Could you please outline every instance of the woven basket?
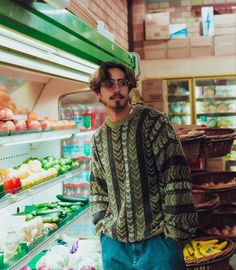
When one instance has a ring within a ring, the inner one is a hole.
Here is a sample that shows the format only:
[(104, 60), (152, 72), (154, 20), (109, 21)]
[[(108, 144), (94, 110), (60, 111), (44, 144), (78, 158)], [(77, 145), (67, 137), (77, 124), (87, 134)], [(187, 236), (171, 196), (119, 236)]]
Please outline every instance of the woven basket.
[[(212, 182), (216, 184), (221, 183), (221, 182), (226, 183), (230, 181), (234, 178), (236, 177), (236, 172), (217, 171), (213, 172), (209, 172), (197, 174), (192, 175), (192, 180), (193, 188), (198, 189), (204, 190), (208, 192), (214, 192), (212, 191), (214, 190), (207, 187), (203, 187), (202, 184)], [(221, 205), (225, 204), (229, 204), (235, 201), (236, 201), (236, 184), (234, 187), (226, 188), (228, 187), (222, 188), (215, 188), (214, 191), (219, 196)]]
[(202, 190), (194, 190), (192, 191), (193, 195), (193, 200), (195, 208), (198, 214), (198, 228), (202, 228), (206, 227), (209, 223), (210, 222), (213, 210), (217, 208), (219, 204), (219, 198), (216, 193), (206, 192)]
[(234, 129), (226, 128), (206, 128), (204, 129), (205, 133), (205, 136), (201, 141), (199, 153), (199, 156), (206, 158), (207, 157), (218, 157), (223, 156), (227, 154), (231, 151), (231, 149), (233, 142), (236, 137), (236, 133), (235, 133)]
[(213, 170), (205, 169), (191, 169), (191, 175), (193, 175), (203, 173), (210, 172)]
[(235, 250), (235, 246), (232, 240), (222, 237), (213, 237), (215, 238), (209, 237), (202, 237), (195, 240), (206, 240), (219, 239), (220, 243), (227, 240), (228, 242), (228, 246), (220, 253), (201, 258), (200, 259), (192, 260), (185, 261), (187, 269), (188, 270), (228, 270), (229, 268), (229, 260), (230, 258), (233, 254)]
[(200, 136), (200, 137), (185, 139), (186, 140), (181, 140), (181, 142), (185, 155), (187, 159), (194, 159), (198, 157), (199, 157), (200, 146), (203, 136)]
[[(231, 240), (235, 241), (236, 239), (236, 232), (231, 232), (233, 231), (228, 232), (227, 230), (223, 231), (221, 230), (225, 229), (225, 226), (229, 226), (231, 228), (235, 226), (236, 226), (236, 205), (229, 205), (221, 207), (220, 207), (214, 210), (212, 213), (210, 221), (207, 227), (207, 228), (204, 229), (204, 233), (209, 236), (216, 235), (216, 233), (207, 231), (209, 229), (214, 227), (219, 230), (222, 234), (221, 236), (230, 238)], [(227, 236), (226, 234), (227, 232)]]

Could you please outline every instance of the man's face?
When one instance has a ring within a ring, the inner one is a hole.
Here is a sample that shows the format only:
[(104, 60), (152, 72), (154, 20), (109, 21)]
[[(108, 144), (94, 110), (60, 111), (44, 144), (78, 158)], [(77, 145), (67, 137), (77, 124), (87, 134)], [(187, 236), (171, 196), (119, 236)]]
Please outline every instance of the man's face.
[(110, 80), (102, 83), (100, 89), (100, 93), (98, 93), (98, 96), (105, 107), (108, 107), (109, 109), (116, 110), (120, 110), (124, 108), (128, 105), (129, 99), (128, 81), (125, 79), (125, 75), (123, 71), (118, 68), (109, 68), (108, 71), (110, 75)]

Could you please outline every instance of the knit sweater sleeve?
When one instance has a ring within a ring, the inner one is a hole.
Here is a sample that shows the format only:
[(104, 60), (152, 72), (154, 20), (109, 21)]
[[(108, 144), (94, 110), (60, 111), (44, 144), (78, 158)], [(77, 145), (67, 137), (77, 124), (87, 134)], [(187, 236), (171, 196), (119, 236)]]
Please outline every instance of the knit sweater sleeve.
[(164, 119), (163, 123), (162, 123), (157, 136), (153, 143), (153, 147), (159, 174), (160, 188), (162, 208), (165, 224), (164, 229), (165, 235), (177, 240), (186, 239), (190, 237), (195, 232), (198, 222), (197, 214), (194, 207), (191, 186), (191, 173), (186, 161), (182, 147), (182, 146), (167, 118), (163, 117)]
[(92, 219), (93, 223), (95, 226), (97, 234), (101, 234), (102, 230), (102, 221), (106, 214), (106, 213), (108, 206), (108, 198), (106, 181), (104, 180), (103, 173), (103, 168), (100, 161), (98, 153), (98, 149), (96, 144), (94, 140), (93, 139), (92, 150), (91, 172), (90, 183), (90, 199), (91, 205)]

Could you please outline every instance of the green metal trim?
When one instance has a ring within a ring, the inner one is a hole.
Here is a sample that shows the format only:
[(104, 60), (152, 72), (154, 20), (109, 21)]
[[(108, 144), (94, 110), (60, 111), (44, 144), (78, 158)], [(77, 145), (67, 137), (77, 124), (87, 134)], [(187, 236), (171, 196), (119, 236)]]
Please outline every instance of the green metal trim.
[(104, 37), (91, 27), (68, 11), (64, 9), (56, 9), (45, 3), (35, 3), (31, 4), (14, 0), (1, 0), (0, 13), (0, 24), (15, 31), (64, 51), (96, 64), (100, 64), (106, 61), (118, 61), (123, 63), (132, 68), (134, 68), (134, 59), (130, 53)]

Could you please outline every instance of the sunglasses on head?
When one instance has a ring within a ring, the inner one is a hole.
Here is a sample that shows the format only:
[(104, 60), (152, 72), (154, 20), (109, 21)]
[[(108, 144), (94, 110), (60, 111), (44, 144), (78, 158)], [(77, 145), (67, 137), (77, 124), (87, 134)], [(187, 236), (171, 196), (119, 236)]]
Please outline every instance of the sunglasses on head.
[(113, 79), (107, 80), (101, 83), (102, 86), (106, 88), (114, 88), (116, 84), (119, 88), (127, 88), (129, 85), (130, 84), (128, 80), (124, 78), (125, 79), (114, 80)]

